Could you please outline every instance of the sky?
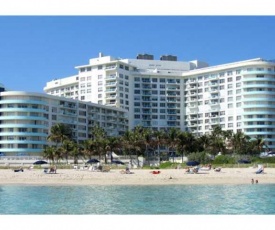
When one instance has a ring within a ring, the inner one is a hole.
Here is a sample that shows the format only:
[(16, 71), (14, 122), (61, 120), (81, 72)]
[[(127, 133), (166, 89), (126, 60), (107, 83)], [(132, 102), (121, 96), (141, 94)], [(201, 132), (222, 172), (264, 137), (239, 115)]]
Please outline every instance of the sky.
[[(23, 11), (18, 13), (18, 9), (24, 8), (27, 4), (21, 4), (23, 0), (18, 0), (16, 9), (13, 5), (5, 8), (1, 4), (0, 11), (0, 67), (1, 71), (0, 82), (9, 90), (33, 92), (42, 92), (47, 83), (53, 79), (63, 78), (77, 74), (76, 66), (88, 64), (90, 59), (98, 56), (100, 51), (107, 56), (122, 58), (136, 58), (137, 54), (142, 53), (152, 54), (158, 60), (160, 56), (169, 54), (177, 56), (179, 61), (189, 61), (196, 60), (205, 61), (211, 66), (261, 57), (268, 60), (275, 59), (275, 32), (274, 28), (275, 22), (275, 15), (235, 15), (230, 13), (242, 8), (233, 4), (233, 9), (224, 15), (208, 15), (207, 12), (214, 12), (218, 4), (212, 6), (208, 4), (203, 7), (196, 7), (195, 11), (191, 10), (189, 14), (165, 14), (166, 11), (156, 11), (156, 14), (148, 14), (146, 10), (153, 8), (153, 2), (145, 3), (135, 5), (138, 9), (137, 14), (130, 15), (124, 12), (113, 13), (104, 13), (101, 8), (108, 9), (113, 8), (114, 1), (110, 1), (107, 8), (106, 0), (98, 1), (100, 7), (100, 1), (104, 3), (97, 14), (87, 14), (85, 10), (90, 8), (82, 3), (83, 12), (78, 12), (76, 7), (69, 8), (76, 10), (76, 14), (56, 11), (51, 15), (51, 9), (61, 9), (53, 6), (47, 11), (40, 12), (45, 9), (43, 4), (53, 1), (27, 0), (35, 3), (39, 2), (43, 7), (33, 4), (30, 11)], [(63, 8), (68, 8), (73, 1), (67, 0), (61, 0), (66, 2)], [(170, 9), (170, 5), (157, 6), (156, 9)], [(204, 0), (194, 0), (194, 3), (206, 4)], [(174, 9), (179, 9), (176, 4), (176, 0), (168, 1), (175, 4)], [(197, 9), (204, 9), (204, 14), (199, 13)], [(255, 8), (251, 1), (250, 8)], [(120, 0), (124, 4), (130, 2)], [(9, 4), (16, 0), (9, 0)], [(89, 9), (96, 9), (95, 5)], [(182, 6), (181, 9), (190, 9)], [(162, 0), (157, 1), (163, 4)], [(81, 2), (86, 0), (77, 0)]]
[(275, 32), (274, 28), (275, 22), (275, 16), (174, 16), (169, 16), (0, 16), (0, 64), (1, 74), (0, 81), (7, 89), (31, 92), (42, 92), (48, 81), (57, 78), (62, 78), (77, 74), (76, 66), (88, 64), (90, 58), (98, 57), (99, 52), (115, 57), (126, 58), (136, 58), (137, 53), (144, 53), (153, 54), (156, 59), (165, 54), (177, 55), (179, 61), (201, 60), (207, 62), (211, 66), (260, 57), (266, 59), (275, 59)]

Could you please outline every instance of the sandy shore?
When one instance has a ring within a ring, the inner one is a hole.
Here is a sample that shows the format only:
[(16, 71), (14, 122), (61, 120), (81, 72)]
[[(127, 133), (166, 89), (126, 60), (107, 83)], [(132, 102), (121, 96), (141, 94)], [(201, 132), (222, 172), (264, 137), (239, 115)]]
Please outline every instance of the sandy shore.
[(264, 174), (255, 174), (256, 170), (255, 168), (222, 168), (221, 172), (216, 172), (213, 170), (202, 172), (202, 171), (197, 174), (187, 174), (184, 169), (169, 169), (161, 170), (160, 174), (151, 174), (152, 170), (147, 170), (141, 169), (131, 170), (134, 174), (121, 174), (119, 169), (112, 169), (108, 172), (98, 172), (85, 170), (65, 169), (57, 169), (57, 174), (45, 174), (42, 169), (23, 170), (25, 172), (15, 172), (10, 169), (0, 169), (0, 185), (9, 184), (50, 185), (158, 185), (181, 184), (250, 184), (252, 178), (259, 181), (259, 184), (268, 184), (275, 183), (275, 168), (266, 168)]

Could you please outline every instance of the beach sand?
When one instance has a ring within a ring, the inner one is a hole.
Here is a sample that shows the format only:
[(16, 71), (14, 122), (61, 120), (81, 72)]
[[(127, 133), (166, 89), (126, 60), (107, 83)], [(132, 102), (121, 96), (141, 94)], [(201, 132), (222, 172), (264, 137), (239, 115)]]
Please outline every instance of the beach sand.
[(270, 184), (275, 183), (275, 168), (265, 168), (264, 174), (256, 174), (257, 169), (253, 168), (222, 168), (221, 172), (215, 172), (213, 169), (209, 171), (202, 171), (197, 174), (187, 174), (184, 169), (167, 169), (159, 170), (161, 174), (151, 174), (152, 170), (140, 169), (134, 169), (130, 171), (134, 174), (121, 174), (119, 169), (112, 169), (108, 172), (99, 172), (86, 170), (66, 169), (57, 169), (57, 174), (45, 174), (42, 169), (34, 169), (30, 170), (26, 169), (22, 172), (15, 172), (10, 169), (0, 169), (0, 185), (14, 184), (35, 185), (160, 185), (183, 184), (250, 184), (252, 179), (258, 180), (259, 184)]

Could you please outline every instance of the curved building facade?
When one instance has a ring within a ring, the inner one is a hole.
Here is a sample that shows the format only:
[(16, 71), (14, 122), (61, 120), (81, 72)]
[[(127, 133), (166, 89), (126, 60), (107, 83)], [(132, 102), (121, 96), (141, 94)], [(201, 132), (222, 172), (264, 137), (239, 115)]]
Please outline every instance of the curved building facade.
[(96, 125), (99, 125), (105, 129), (109, 135), (118, 135), (124, 133), (128, 128), (128, 120), (127, 111), (121, 109), (109, 107), (91, 103), (87, 103), (75, 100), (58, 97), (45, 94), (7, 91), (0, 93), (0, 152), (6, 155), (16, 155), (21, 154), (34, 155), (38, 155), (42, 153), (44, 148), (47, 144), (47, 138), (50, 133), (50, 128), (57, 123), (62, 123), (68, 125), (72, 130), (74, 138), (78, 143), (91, 137), (91, 128)]
[(183, 74), (184, 79), (185, 97), (185, 129), (199, 135), (211, 132), (214, 126), (218, 125), (224, 130), (231, 130), (235, 133), (239, 131), (243, 132), (252, 138), (263, 138), (270, 149), (275, 149), (275, 62), (258, 58), (245, 61), (238, 62), (191, 71)]

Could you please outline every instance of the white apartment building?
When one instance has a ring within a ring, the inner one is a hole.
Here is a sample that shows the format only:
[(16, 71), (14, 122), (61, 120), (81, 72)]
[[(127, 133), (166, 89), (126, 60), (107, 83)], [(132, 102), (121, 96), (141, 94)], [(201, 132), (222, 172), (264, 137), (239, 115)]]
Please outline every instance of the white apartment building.
[(175, 59), (175, 56), (162, 56), (160, 60), (152, 60), (151, 55), (139, 55), (137, 59), (120, 59), (109, 56), (104, 56), (100, 53), (99, 57), (90, 59), (89, 64), (75, 67), (78, 71), (78, 75), (60, 79), (55, 79), (47, 83), (44, 91), (49, 94), (58, 96), (62, 96), (105, 105), (115, 107), (123, 108), (129, 111), (129, 125), (130, 129), (138, 125), (146, 127), (151, 127), (155, 129), (167, 129), (173, 127), (178, 127), (183, 128), (184, 122), (184, 116), (180, 110), (184, 105), (181, 91), (183, 93), (182, 73), (194, 69), (208, 66), (206, 63), (197, 61), (187, 62), (169, 61)]
[(153, 60), (153, 55), (138, 55), (137, 59), (119, 59), (101, 54), (96, 58), (90, 59), (89, 64), (76, 67), (78, 74), (69, 78), (56, 79), (47, 83), (44, 89), (46, 93), (54, 95), (67, 97), (115, 107), (123, 108), (129, 111), (129, 129), (138, 125), (154, 129), (162, 129), (166, 130), (173, 127), (199, 135), (210, 133), (214, 126), (219, 125), (225, 130), (241, 131), (252, 137), (264, 138), (270, 149), (275, 149), (275, 61), (270, 61), (259, 58), (232, 63), (209, 67), (207, 63), (199, 61), (181, 62), (174, 56), (163, 56), (158, 60)]
[(4, 92), (0, 92), (0, 153), (7, 155), (15, 155), (19, 154), (38, 155), (43, 153), (44, 147), (48, 145), (47, 138), (50, 133), (51, 127), (56, 124), (61, 123), (68, 125), (72, 130), (74, 139), (78, 142), (91, 138), (91, 130), (93, 126), (98, 125), (104, 129), (109, 136), (116, 136), (121, 135), (128, 130), (128, 111), (123, 109), (103, 106), (98, 104), (44, 94), (38, 93), (32, 93), (13, 91), (8, 91)]

